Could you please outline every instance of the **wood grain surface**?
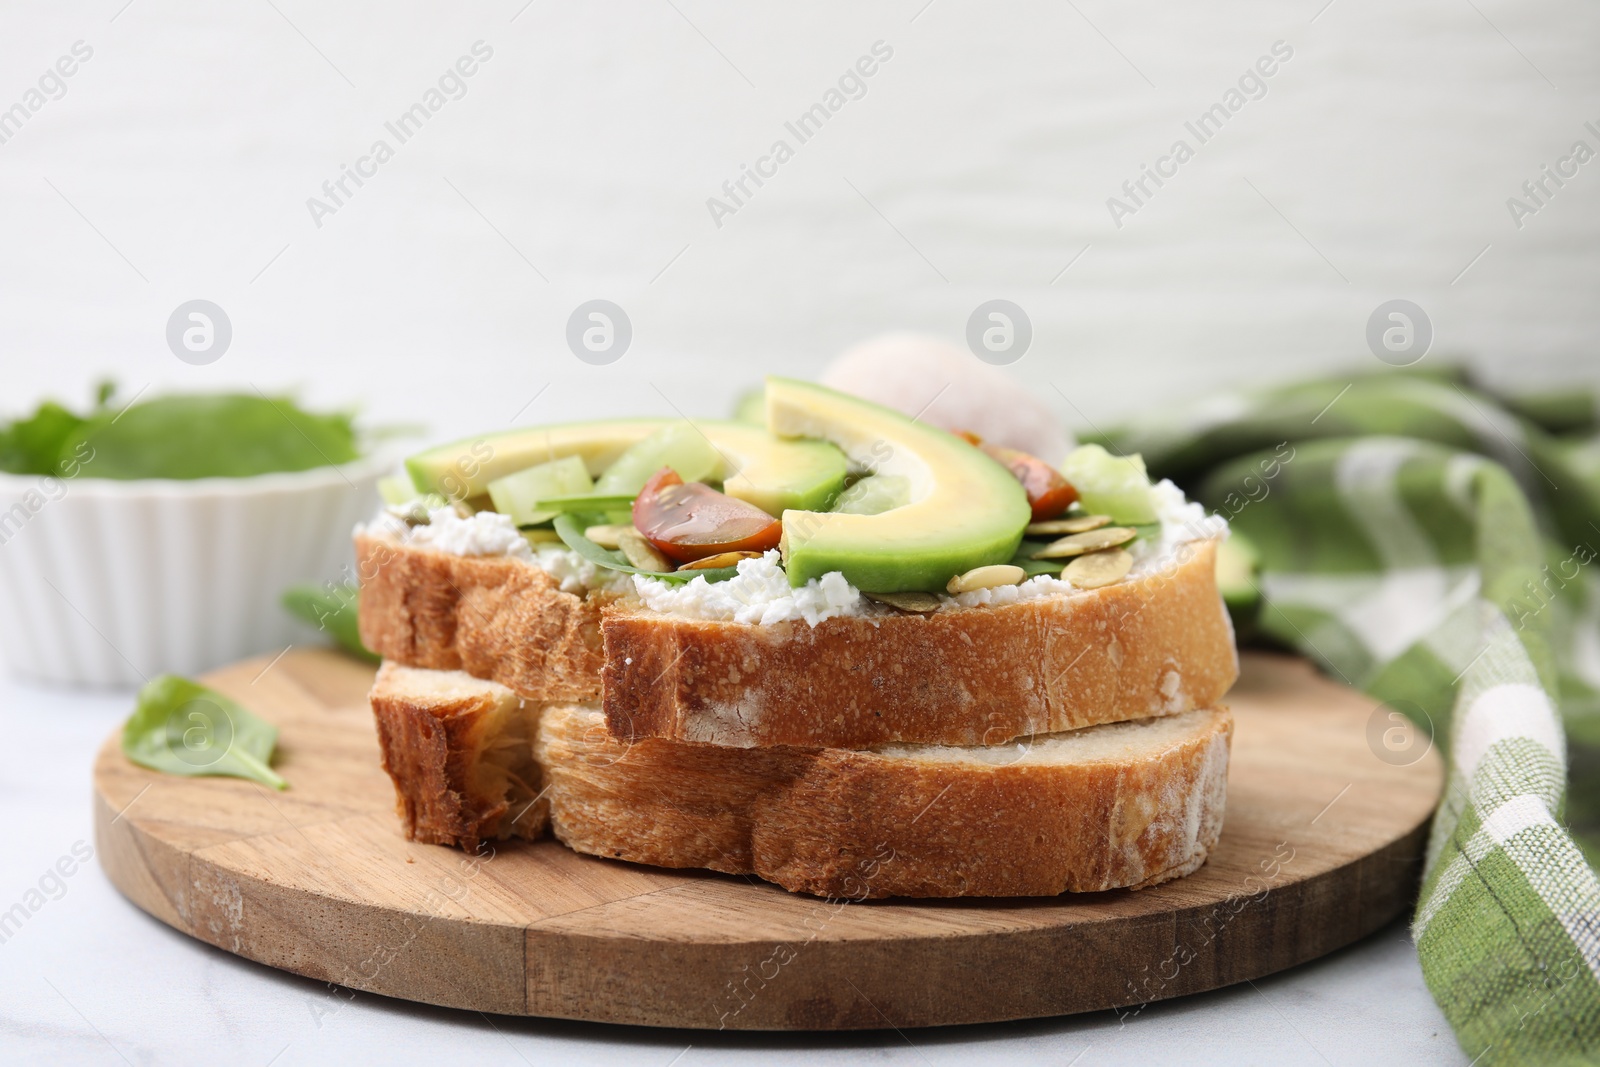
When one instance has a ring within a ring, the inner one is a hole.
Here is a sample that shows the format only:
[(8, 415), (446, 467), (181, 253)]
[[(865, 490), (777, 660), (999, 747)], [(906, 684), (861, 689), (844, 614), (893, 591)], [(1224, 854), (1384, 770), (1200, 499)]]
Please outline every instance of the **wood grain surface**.
[(1226, 823), (1221, 842), (1199, 873), (1152, 889), (1033, 899), (845, 902), (805, 897), (735, 876), (656, 869), (576, 855), (552, 840), (499, 845), (479, 856), (403, 840), (365, 698), (373, 669), (332, 651), (292, 651), (280, 659), (239, 663), (205, 679), (281, 728), (277, 768), (292, 784), (281, 793), (239, 779), (170, 777), (130, 764), (110, 737), (94, 767), (96, 830), (100, 859), (113, 883), (138, 906), (179, 930), (251, 960), (352, 988), (462, 1009), (649, 1025), (757, 1029), (901, 1028), (1045, 1016), (1140, 1004), (1244, 981), (1318, 957), (1372, 932), (1406, 910), (1414, 898), (1427, 821), (1442, 788), (1443, 764), (1434, 751), (1403, 767), (1378, 758), (1367, 740), (1376, 702), (1317, 676), (1303, 660), (1258, 654), (1244, 656), (1242, 680), (1227, 700), (1237, 716)]

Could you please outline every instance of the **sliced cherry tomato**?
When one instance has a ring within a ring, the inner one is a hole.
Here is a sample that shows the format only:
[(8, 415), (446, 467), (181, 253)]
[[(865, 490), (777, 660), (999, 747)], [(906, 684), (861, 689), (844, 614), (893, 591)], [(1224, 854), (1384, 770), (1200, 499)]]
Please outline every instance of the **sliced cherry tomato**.
[(986, 443), (976, 434), (969, 431), (956, 431), (956, 435), (974, 445), (1012, 471), (1027, 492), (1034, 522), (1056, 518), (1066, 511), (1079, 497), (1077, 490), (1057, 470), (1035, 456), (1022, 451)]
[(782, 532), (782, 522), (751, 504), (719, 492), (701, 483), (685, 484), (676, 472), (666, 466), (651, 476), (632, 505), (633, 523), (640, 533), (667, 557), (681, 564), (725, 552), (760, 551), (778, 547)]

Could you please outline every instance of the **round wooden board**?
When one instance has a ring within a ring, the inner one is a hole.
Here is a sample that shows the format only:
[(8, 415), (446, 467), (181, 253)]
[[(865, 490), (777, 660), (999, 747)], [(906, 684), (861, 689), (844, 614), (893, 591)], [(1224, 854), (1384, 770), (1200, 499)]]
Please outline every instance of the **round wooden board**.
[(1035, 1017), (1135, 1005), (1255, 978), (1321, 956), (1377, 929), (1407, 909), (1414, 896), (1427, 821), (1442, 789), (1443, 765), (1434, 751), (1406, 767), (1377, 758), (1367, 740), (1375, 701), (1320, 678), (1303, 660), (1249, 654), (1229, 702), (1237, 716), (1226, 821), (1220, 844), (1199, 873), (1152, 889), (1045, 898), (847, 903), (806, 897), (741, 877), (651, 868), (577, 855), (556, 842), (504, 843), (487, 859), (403, 839), (365, 698), (372, 669), (333, 652), (298, 651), (221, 670), (206, 680), (280, 726), (278, 769), (293, 784), (282, 793), (237, 779), (168, 777), (128, 763), (113, 735), (94, 768), (98, 852), (109, 877), (135, 904), (181, 931), (249, 959), (352, 988), (457, 1008), (632, 1024), (759, 1029), (900, 1028)]

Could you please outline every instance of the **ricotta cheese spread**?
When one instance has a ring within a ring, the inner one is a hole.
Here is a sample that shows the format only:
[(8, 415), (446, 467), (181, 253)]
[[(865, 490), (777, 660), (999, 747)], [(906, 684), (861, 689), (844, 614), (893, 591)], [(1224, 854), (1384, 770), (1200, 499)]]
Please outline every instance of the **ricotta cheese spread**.
[(758, 558), (741, 560), (734, 578), (712, 583), (700, 576), (682, 585), (640, 575), (632, 575), (636, 592), (647, 607), (655, 611), (698, 619), (768, 625), (802, 619), (812, 625), (833, 617), (871, 614), (877, 606), (863, 597), (839, 572), (831, 572), (798, 588), (791, 588), (778, 551), (771, 549)]
[(357, 532), (380, 537), (406, 544), (429, 547), (448, 554), (471, 557), (486, 556), (504, 556), (533, 562), (533, 553), (528, 543), (510, 517), (496, 512), (479, 512), (463, 518), (450, 507), (430, 509), (427, 524), (411, 526), (396, 513), (385, 508), (370, 523), (357, 527)]

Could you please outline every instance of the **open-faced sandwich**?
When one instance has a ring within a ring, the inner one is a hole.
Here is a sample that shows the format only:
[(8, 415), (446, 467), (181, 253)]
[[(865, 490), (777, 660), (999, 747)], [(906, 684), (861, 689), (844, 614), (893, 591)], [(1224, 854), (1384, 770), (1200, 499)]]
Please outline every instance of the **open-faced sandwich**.
[(1220, 700), (1238, 674), (1231, 627), (1215, 583), (1215, 551), (1227, 528), (1167, 482), (1151, 486), (1139, 461), (1084, 445), (1060, 466), (814, 384), (773, 377), (765, 389), (765, 423), (635, 419), (521, 429), (445, 445), (412, 457), (383, 514), (357, 531), (362, 640), (385, 659), (371, 696), (381, 745), (409, 837), (472, 849), (485, 839), (553, 834), (578, 852), (644, 863), (758, 875), (792, 890), (837, 896), (1037, 895), (1151, 885), (1198, 869), (1221, 831), (1232, 723)]

